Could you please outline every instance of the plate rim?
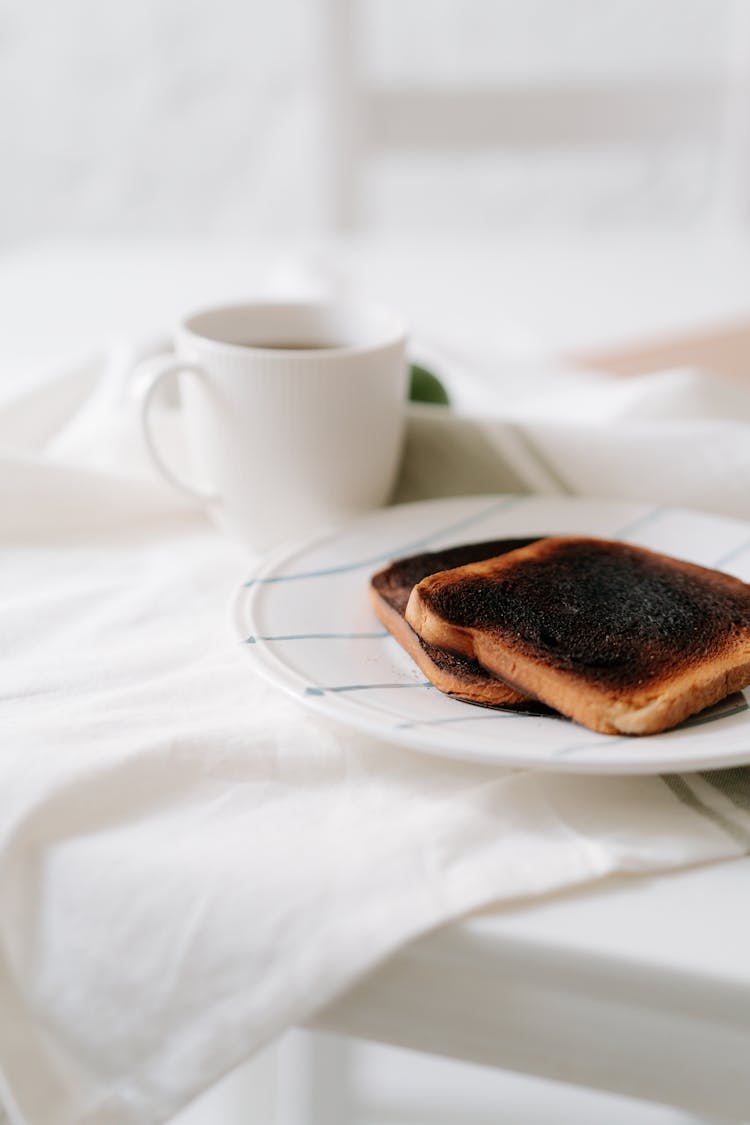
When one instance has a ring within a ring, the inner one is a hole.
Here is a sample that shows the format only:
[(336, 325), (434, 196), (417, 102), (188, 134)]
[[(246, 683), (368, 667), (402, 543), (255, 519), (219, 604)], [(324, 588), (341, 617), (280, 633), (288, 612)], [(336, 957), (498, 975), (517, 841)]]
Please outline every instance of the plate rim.
[[(470, 743), (460, 748), (429, 741), (429, 735), (416, 729), (407, 734), (377, 720), (377, 708), (371, 718), (363, 707), (353, 707), (345, 697), (336, 697), (329, 692), (309, 693), (304, 676), (283, 660), (276, 650), (255, 635), (250, 643), (247, 617), (269, 578), (273, 581), (280, 566), (352, 532), (356, 527), (387, 519), (394, 513), (426, 508), (437, 509), (445, 505), (504, 501), (553, 502), (572, 509), (590, 502), (611, 509), (626, 509), (633, 515), (634, 526), (657, 512), (736, 525), (750, 533), (750, 521), (698, 509), (586, 495), (483, 493), (411, 501), (367, 512), (351, 520), (284, 543), (256, 563), (233, 593), (228, 607), (234, 634), (247, 650), (259, 675), (311, 711), (410, 752), (426, 753), (434, 757), (494, 767), (566, 774), (624, 776), (684, 773), (750, 764), (750, 729), (747, 748), (716, 753), (694, 754), (680, 764), (674, 761), (674, 753), (662, 758), (656, 752), (651, 760), (629, 762), (617, 757), (563, 757), (543, 761), (527, 759), (523, 749), (503, 749), (496, 758), (488, 756), (487, 747), (472, 749)], [(634, 736), (599, 735), (567, 719), (546, 721), (569, 722), (572, 729), (605, 741), (602, 745), (633, 742)], [(405, 550), (415, 553), (431, 539), (442, 539), (446, 533), (440, 529)], [(341, 569), (376, 568), (379, 560), (367, 559)], [(279, 580), (295, 579), (295, 574), (279, 576)], [(396, 556), (389, 552), (383, 554), (382, 561)], [(513, 712), (494, 712), (496, 718)]]

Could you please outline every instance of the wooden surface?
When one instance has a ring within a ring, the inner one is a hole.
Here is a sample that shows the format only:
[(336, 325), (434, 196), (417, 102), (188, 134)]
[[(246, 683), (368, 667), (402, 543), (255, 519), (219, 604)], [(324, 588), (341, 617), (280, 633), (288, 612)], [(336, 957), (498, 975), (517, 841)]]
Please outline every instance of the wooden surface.
[(638, 342), (626, 346), (597, 351), (580, 353), (572, 358), (584, 366), (624, 374), (636, 374), (684, 366), (696, 366), (710, 372), (750, 383), (750, 321), (743, 321), (696, 333)]

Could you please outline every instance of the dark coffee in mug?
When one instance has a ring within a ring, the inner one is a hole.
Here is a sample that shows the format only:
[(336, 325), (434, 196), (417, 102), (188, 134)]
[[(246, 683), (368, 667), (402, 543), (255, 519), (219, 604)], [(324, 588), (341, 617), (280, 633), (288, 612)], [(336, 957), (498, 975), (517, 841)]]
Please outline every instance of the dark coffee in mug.
[(327, 341), (271, 341), (267, 342), (260, 340), (243, 340), (234, 342), (238, 346), (257, 349), (291, 351), (309, 351), (339, 349), (348, 346), (339, 342)]

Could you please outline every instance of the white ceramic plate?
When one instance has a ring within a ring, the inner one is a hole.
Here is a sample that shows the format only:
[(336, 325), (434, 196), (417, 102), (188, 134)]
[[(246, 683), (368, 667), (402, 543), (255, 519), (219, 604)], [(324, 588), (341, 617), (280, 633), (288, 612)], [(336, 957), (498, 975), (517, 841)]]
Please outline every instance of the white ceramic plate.
[(330, 534), (277, 552), (239, 589), (234, 612), (236, 627), (256, 670), (318, 712), (359, 729), (416, 750), (497, 765), (585, 773), (681, 772), (750, 763), (750, 690), (734, 696), (667, 733), (642, 738), (603, 736), (562, 719), (488, 710), (457, 701), (437, 691), (375, 617), (368, 603), (369, 576), (395, 557), (483, 539), (554, 534), (587, 534), (629, 541), (750, 580), (750, 523), (685, 511), (581, 498), (488, 496), (444, 499), (398, 506), (373, 513)]

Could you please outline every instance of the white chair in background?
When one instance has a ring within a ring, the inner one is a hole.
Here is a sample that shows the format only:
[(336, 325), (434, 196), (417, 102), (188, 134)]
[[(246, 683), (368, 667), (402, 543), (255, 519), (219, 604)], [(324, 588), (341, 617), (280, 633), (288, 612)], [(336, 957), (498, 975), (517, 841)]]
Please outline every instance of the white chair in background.
[[(416, 84), (410, 81), (388, 86), (372, 83), (365, 65), (364, 0), (318, 0), (320, 38), (318, 75), (322, 134), (323, 197), (328, 227), (337, 233), (363, 229), (369, 218), (366, 206), (368, 174), (378, 159), (395, 153), (430, 154), (450, 161), (480, 150), (530, 155), (566, 150), (592, 154), (603, 148), (634, 147), (652, 154), (657, 167), (665, 152), (685, 144), (704, 145), (711, 172), (702, 208), (706, 220), (724, 225), (747, 222), (750, 212), (750, 6), (742, 0), (722, 0), (713, 6), (714, 19), (724, 25), (725, 49), (721, 65), (699, 75), (666, 69), (664, 76), (520, 82), (500, 75), (491, 83)], [(471, 0), (461, 7), (464, 20), (472, 21)], [(674, 33), (679, 38), (682, 23), (676, 23)], [(643, 26), (639, 32), (646, 38), (650, 28)]]

